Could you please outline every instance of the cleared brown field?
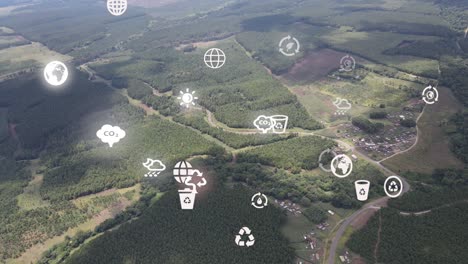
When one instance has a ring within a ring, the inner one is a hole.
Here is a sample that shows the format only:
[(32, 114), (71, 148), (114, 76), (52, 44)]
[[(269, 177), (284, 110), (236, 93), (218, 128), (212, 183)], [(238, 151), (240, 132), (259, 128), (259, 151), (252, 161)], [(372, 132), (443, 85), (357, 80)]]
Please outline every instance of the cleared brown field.
[(304, 58), (293, 66), (288, 73), (284, 74), (283, 77), (288, 80), (298, 82), (308, 82), (322, 79), (322, 78), (327, 76), (328, 73), (339, 68), (341, 58), (347, 54), (329, 49), (322, 49), (315, 51), (309, 52)]

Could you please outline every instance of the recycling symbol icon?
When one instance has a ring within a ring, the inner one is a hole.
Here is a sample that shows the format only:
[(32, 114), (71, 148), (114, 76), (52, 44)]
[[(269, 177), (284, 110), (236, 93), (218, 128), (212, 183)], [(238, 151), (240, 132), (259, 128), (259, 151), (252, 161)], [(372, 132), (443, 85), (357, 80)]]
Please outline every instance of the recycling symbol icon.
[(365, 195), (365, 193), (366, 193), (364, 189), (361, 189), (359, 193), (361, 194), (359, 195)]
[[(254, 237), (251, 233), (251, 230), (247, 227), (242, 227), (239, 232), (237, 236), (236, 234), (235, 242), (238, 246), (242, 247), (246, 246), (248, 247), (253, 246), (255, 242), (255, 238)], [(247, 240), (243, 239), (242, 236), (245, 236), (249, 239)]]
[(191, 201), (190, 198), (186, 197), (184, 200), (184, 203), (188, 204), (192, 202)]

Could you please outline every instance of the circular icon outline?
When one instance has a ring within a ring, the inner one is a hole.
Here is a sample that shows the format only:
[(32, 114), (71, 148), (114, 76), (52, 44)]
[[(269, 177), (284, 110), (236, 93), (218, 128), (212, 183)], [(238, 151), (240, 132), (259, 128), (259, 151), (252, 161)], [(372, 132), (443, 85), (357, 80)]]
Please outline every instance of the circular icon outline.
[[(67, 67), (63, 62), (59, 61), (52, 61), (48, 63), (47, 64), (44, 68), (43, 72), (44, 78), (48, 84), (52, 85), (53, 86), (60, 86), (64, 84), (67, 80), (69, 75), (69, 72)], [(48, 73), (51, 69), (52, 71), (51, 67), (55, 67), (57, 65), (61, 66), (64, 68), (64, 72), (61, 80), (55, 83), (49, 81)]]
[(336, 152), (329, 148), (327, 148), (327, 149), (321, 152), (319, 156), (319, 166), (323, 171), (328, 172), (332, 172), (332, 171), (331, 167), (330, 169), (326, 169), (323, 165), (323, 163), (321, 161), (323, 155), (327, 153), (332, 153), (334, 156), (335, 157), (337, 156)]
[[(438, 102), (439, 97), (439, 93), (435, 86), (434, 87), (430, 85), (431, 86), (426, 87), (422, 92), (422, 98), (425, 103), (431, 105), (437, 102)], [(427, 94), (429, 90), (433, 90), (435, 95), (432, 100), (428, 100), (426, 92)]]
[[(290, 35), (287, 36), (282, 38), (279, 43), (279, 52), (286, 56), (290, 57), (295, 55), (299, 53), (300, 51), (300, 43), (297, 38), (293, 37)], [(296, 45), (296, 47), (291, 54), (283, 50), (283, 43), (288, 40), (288, 41), (293, 40)]]
[[(384, 183), (384, 190), (387, 196), (391, 198), (396, 198), (400, 196), (403, 191), (403, 183), (399, 177), (397, 176), (388, 176)], [(392, 179), (396, 179), (399, 183), (400, 185), (400, 189), (396, 195), (393, 195), (389, 194), (386, 187), (387, 187), (387, 182)]]
[[(339, 154), (332, 159), (331, 164), (331, 171), (333, 174), (334, 175), (339, 178), (344, 178), (350, 175), (353, 169), (353, 164), (352, 159), (347, 156), (348, 155), (343, 154)], [(336, 169), (333, 165), (336, 160), (340, 158), (341, 157), (348, 159), (350, 162), (350, 167), (348, 171), (348, 172), (343, 175), (340, 175), (336, 173)]]
[[(356, 61), (355, 61), (354, 57), (353, 57), (349, 55), (344, 55), (340, 60), (340, 70), (347, 72), (351, 72), (351, 71), (355, 70), (356, 65)], [(345, 62), (345, 61), (349, 59), (352, 63), (352, 65), (350, 66), (346, 65)]]
[[(251, 197), (251, 205), (257, 209), (261, 209), (265, 208), (268, 204), (268, 199), (266, 195), (262, 193), (259, 192), (255, 194)], [(259, 198), (260, 199), (262, 200), (262, 204), (258, 205), (258, 203), (256, 202)]]
[[(211, 48), (207, 50), (204, 55), (204, 62), (206, 66), (212, 69), (218, 69), (222, 67), (226, 62), (227, 58), (223, 50), (222, 50), (218, 48)], [(217, 53), (218, 60), (217, 61), (213, 61), (212, 58), (214, 56), (213, 53), (215, 50)], [(207, 57), (211, 59), (208, 61), (207, 62)], [(214, 64), (215, 62), (216, 64), (216, 65)], [(222, 60), (220, 59), (223, 58)]]

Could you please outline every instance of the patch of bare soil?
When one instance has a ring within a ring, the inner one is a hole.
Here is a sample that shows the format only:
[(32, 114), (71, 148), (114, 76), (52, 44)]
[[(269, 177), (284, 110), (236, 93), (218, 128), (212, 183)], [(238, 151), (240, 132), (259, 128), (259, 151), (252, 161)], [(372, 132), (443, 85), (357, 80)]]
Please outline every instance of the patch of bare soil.
[(302, 60), (297, 63), (291, 68), (289, 72), (283, 75), (284, 78), (289, 80), (298, 82), (319, 80), (327, 76), (329, 72), (330, 72), (339, 68), (341, 58), (347, 54), (329, 49), (322, 49), (320, 50), (311, 52), (306, 55)]
[(366, 264), (366, 262), (364, 258), (357, 256), (358, 257), (353, 257), (352, 261), (351, 259), (351, 264)]

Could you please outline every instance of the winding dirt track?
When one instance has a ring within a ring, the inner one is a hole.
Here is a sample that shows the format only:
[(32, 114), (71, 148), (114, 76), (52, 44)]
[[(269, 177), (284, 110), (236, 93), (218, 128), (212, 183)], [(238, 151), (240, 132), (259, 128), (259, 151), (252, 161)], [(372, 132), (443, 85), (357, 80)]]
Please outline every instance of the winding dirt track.
[[(362, 206), (362, 208), (355, 212), (350, 216), (341, 221), (341, 224), (331, 241), (331, 244), (328, 256), (327, 264), (335, 264), (336, 252), (339, 242), (348, 226), (357, 218), (369, 210), (377, 210), (381, 209), (379, 205), (386, 202), (390, 197), (381, 197), (381, 198), (371, 201)], [(370, 158), (352, 146), (345, 142), (337, 139), (319, 135), (313, 132), (307, 132), (288, 132), (291, 134), (298, 134), (304, 136), (318, 136), (332, 140), (341, 146), (347, 151), (351, 151), (357, 154), (358, 156), (379, 168), (389, 175), (398, 175), (381, 164), (380, 161), (376, 161)], [(220, 128), (228, 132), (247, 135), (250, 134), (254, 134), (258, 133), (255, 129), (235, 129), (220, 125), (219, 121), (215, 120), (213, 114), (208, 110), (206, 110), (208, 123), (213, 127)], [(95, 77), (96, 78), (92, 81), (104, 83), (118, 91), (120, 91), (112, 86), (111, 82), (103, 78), (86, 65), (88, 64), (84, 64), (79, 67)], [(409, 191), (410, 187), (406, 179), (400, 177), (403, 183), (403, 193)], [(143, 103), (141, 103), (136, 105), (143, 108)], [(399, 154), (408, 150), (397, 153)], [(411, 148), (417, 144), (414, 144)], [(159, 114), (155, 111), (156, 114)], [(189, 127), (187, 128), (194, 129)]]

